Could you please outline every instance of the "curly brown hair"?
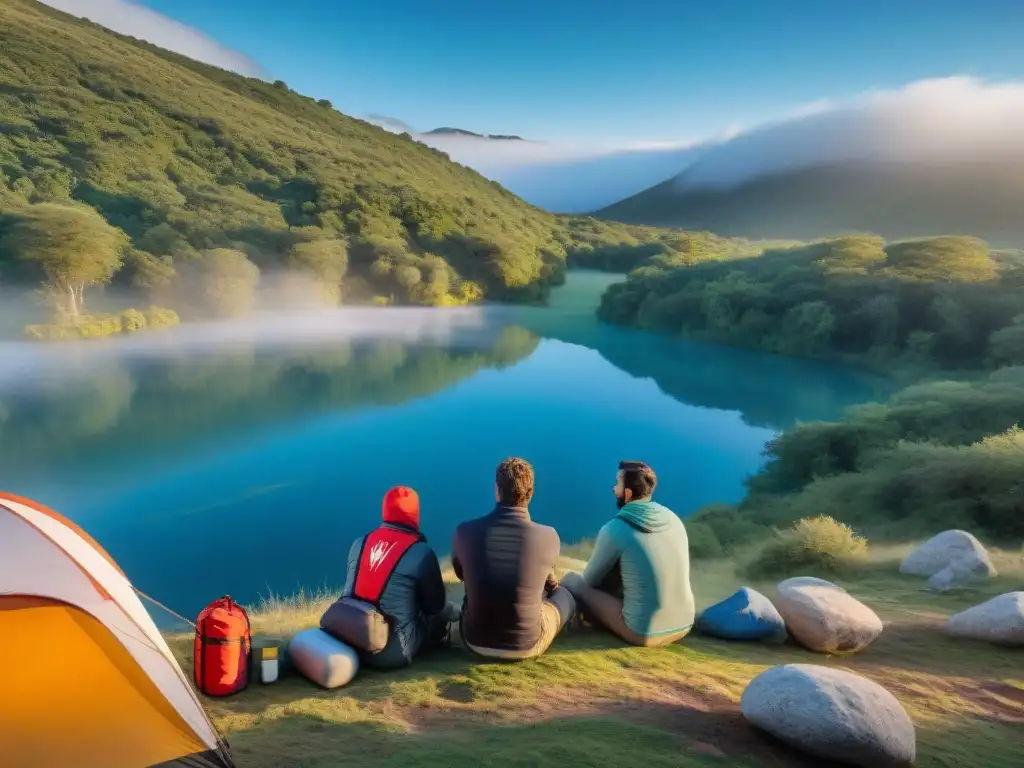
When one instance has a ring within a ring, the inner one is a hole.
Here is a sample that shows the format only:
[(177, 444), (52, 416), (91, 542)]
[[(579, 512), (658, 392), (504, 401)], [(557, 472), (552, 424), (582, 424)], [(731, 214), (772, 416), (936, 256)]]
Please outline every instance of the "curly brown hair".
[(516, 507), (526, 506), (532, 498), (534, 493), (535, 477), (533, 467), (526, 460), (516, 457), (511, 457), (500, 463), (496, 471), (496, 482), (500, 504)]

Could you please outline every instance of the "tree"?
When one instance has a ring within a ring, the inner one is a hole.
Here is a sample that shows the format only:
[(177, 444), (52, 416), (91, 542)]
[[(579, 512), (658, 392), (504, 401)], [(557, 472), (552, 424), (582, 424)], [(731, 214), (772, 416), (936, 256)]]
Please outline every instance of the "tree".
[(58, 310), (76, 318), (84, 307), (84, 292), (87, 287), (107, 283), (122, 263), (122, 254), (129, 240), (122, 231), (111, 226), (93, 209), (79, 206), (44, 203), (27, 207), (15, 214), (5, 237), (5, 248), (18, 259), (41, 272), (47, 292), (53, 297)]
[(813, 301), (800, 304), (789, 309), (783, 318), (780, 336), (780, 351), (790, 354), (805, 355), (814, 355), (829, 351), (831, 334), (835, 326), (835, 319), (828, 305), (822, 301)]
[(847, 236), (834, 239), (824, 245), (825, 253), (817, 263), (826, 275), (857, 274), (866, 274), (870, 267), (886, 259), (884, 239), (873, 236)]
[(245, 254), (234, 249), (218, 248), (203, 252), (179, 271), (178, 287), (182, 302), (192, 304), (193, 310), (200, 314), (210, 314), (221, 317), (245, 316), (252, 308), (255, 300), (255, 291), (260, 279), (259, 268), (248, 260)]
[(993, 361), (998, 364), (1020, 365), (1024, 364), (1024, 315), (1014, 318), (1014, 323), (997, 331), (991, 335), (989, 346), (990, 354)]
[(399, 267), (395, 270), (395, 281), (408, 292), (421, 282), (422, 278), (422, 274), (416, 266), (407, 264)]
[(147, 252), (133, 248), (129, 250), (125, 258), (125, 269), (119, 274), (125, 274), (133, 288), (150, 292), (156, 291), (170, 284), (176, 274), (170, 258), (166, 257), (161, 258)]
[(886, 271), (895, 276), (925, 281), (977, 282), (994, 279), (997, 275), (996, 263), (991, 257), (987, 243), (976, 238), (953, 236), (942, 236), (933, 238), (893, 243), (886, 248), (888, 266)]
[(340, 299), (342, 277), (347, 273), (348, 261), (348, 250), (344, 241), (333, 239), (323, 239), (309, 242), (302, 242), (292, 246), (285, 257), (285, 264), (288, 269), (305, 275), (312, 278), (325, 297), (336, 304)]

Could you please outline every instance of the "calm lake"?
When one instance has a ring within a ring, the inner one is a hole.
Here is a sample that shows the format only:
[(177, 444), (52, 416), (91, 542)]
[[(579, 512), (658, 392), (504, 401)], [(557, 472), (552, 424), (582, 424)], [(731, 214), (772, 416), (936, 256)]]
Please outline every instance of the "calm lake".
[(741, 499), (744, 478), (760, 467), (764, 442), (796, 421), (831, 418), (852, 404), (886, 396), (887, 383), (843, 369), (603, 326), (592, 315), (602, 290), (615, 277), (579, 271), (556, 291), (549, 308), (357, 309), (184, 327), (164, 334), (68, 345), (0, 344), (0, 488), (41, 501), (77, 521), (105, 546), (139, 588), (188, 616), (223, 593), (247, 602), (265, 594), (341, 585), (349, 543), (378, 522), (381, 497), (392, 484), (412, 485), (421, 494), (423, 529), (440, 554), (448, 553), (455, 524), (493, 507), (493, 467), (508, 455), (522, 455), (535, 465), (539, 483), (531, 514), (558, 529), (565, 543), (589, 537), (615, 512), (612, 488), (619, 459), (647, 460), (660, 475), (657, 498), (684, 517), (704, 504)]

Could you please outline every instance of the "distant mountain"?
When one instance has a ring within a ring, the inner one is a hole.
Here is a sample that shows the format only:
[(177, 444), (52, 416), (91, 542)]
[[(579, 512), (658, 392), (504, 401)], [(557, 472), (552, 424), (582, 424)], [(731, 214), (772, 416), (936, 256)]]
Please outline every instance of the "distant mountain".
[(691, 180), (703, 172), (701, 160), (678, 176), (603, 209), (596, 214), (600, 218), (639, 224), (706, 229), (730, 237), (811, 239), (845, 231), (868, 231), (890, 238), (958, 233), (975, 235), (1001, 246), (1024, 245), (1024, 155), (990, 156), (919, 162), (872, 161), (832, 163), (765, 173), (728, 186), (705, 185)]
[(963, 76), (913, 82), (896, 90), (873, 92), (844, 103), (815, 105), (779, 121), (765, 124), (695, 147), (690, 162), (665, 175), (659, 184), (601, 209), (599, 216), (639, 223), (707, 228), (723, 235), (775, 238), (813, 238), (845, 231), (866, 230), (891, 238), (945, 234), (971, 234), (1001, 245), (1024, 244), (1024, 107), (1024, 82), (988, 83)]
[(480, 139), (502, 140), (525, 141), (522, 137), (514, 135), (490, 134), (483, 134), (477, 133), (463, 129), (451, 127), (440, 127), (426, 132), (422, 135), (441, 136), (455, 136), (472, 137)]

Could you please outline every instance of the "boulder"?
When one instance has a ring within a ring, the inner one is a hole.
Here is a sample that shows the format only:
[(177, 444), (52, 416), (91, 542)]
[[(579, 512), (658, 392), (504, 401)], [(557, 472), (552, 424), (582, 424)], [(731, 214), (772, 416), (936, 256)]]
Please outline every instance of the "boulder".
[(824, 586), (845, 592), (846, 590), (840, 586), (823, 579), (815, 577), (804, 576), (802, 577), (794, 577), (787, 579), (784, 583), (790, 587), (803, 586)]
[(288, 655), (294, 668), (311, 681), (325, 688), (330, 689), (345, 685), (353, 679), (359, 668), (359, 658), (356, 652), (350, 647), (318, 628), (300, 631), (290, 641), (288, 647)]
[(866, 647), (878, 637), (883, 628), (882, 622), (874, 612), (839, 586), (820, 579), (801, 577), (785, 580), (778, 585), (778, 595), (775, 605), (785, 622), (790, 635), (808, 649), (825, 653), (854, 653)]
[(936, 586), (958, 580), (962, 582), (980, 578), (986, 578), (996, 575), (996, 571), (983, 545), (970, 533), (960, 530), (947, 530), (920, 545), (903, 560), (900, 566), (900, 573), (932, 577), (949, 568), (953, 570), (939, 577)]
[(995, 570), (986, 554), (975, 551), (970, 551), (956, 557), (944, 568), (931, 576), (928, 582), (928, 588), (934, 591), (946, 591), (953, 588), (965, 586), (977, 582), (983, 581), (994, 575)]
[(743, 715), (750, 723), (794, 747), (817, 757), (863, 766), (900, 766), (912, 763), (916, 755), (916, 732), (910, 717), (895, 697), (875, 682), (846, 671), (813, 665), (794, 664), (770, 668), (750, 681), (742, 696), (740, 706)]
[(1001, 645), (1024, 647), (1024, 590), (1001, 595), (954, 615), (948, 619), (946, 627), (948, 633), (955, 636), (987, 641)]
[(748, 587), (743, 587), (730, 597), (706, 609), (701, 615), (696, 623), (696, 630), (700, 633), (719, 638), (737, 640), (765, 640), (769, 642), (784, 642), (787, 637), (784, 621), (776, 608), (766, 596)]

